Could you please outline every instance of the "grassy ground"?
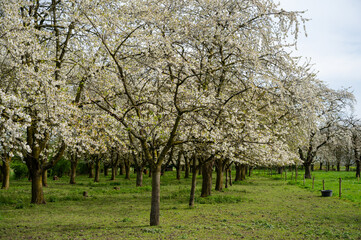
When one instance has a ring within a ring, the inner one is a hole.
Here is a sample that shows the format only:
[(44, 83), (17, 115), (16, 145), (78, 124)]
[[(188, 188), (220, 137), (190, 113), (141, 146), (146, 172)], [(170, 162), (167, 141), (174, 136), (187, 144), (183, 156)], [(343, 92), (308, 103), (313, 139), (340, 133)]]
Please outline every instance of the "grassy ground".
[[(99, 184), (83, 176), (77, 178), (78, 185), (70, 186), (66, 177), (58, 181), (49, 180), (49, 187), (45, 189), (47, 205), (30, 205), (30, 183), (25, 180), (12, 182), (9, 190), (0, 192), (0, 239), (244, 239), (361, 239), (361, 207), (359, 203), (331, 198), (321, 198), (319, 192), (301, 188), (291, 182), (256, 175), (241, 183), (236, 184), (220, 193), (213, 191), (212, 197), (196, 199), (196, 207), (191, 210), (187, 207), (190, 188), (190, 179), (175, 180), (175, 174), (168, 172), (162, 178), (161, 201), (161, 227), (149, 227), (150, 199), (151, 191), (149, 178), (145, 177), (144, 187), (135, 188), (135, 175), (130, 181), (118, 178), (114, 183), (102, 177)], [(82, 197), (83, 190), (88, 192), (89, 198)], [(195, 195), (200, 196), (199, 187)], [(119, 191), (113, 188), (119, 186)], [(200, 187), (201, 180), (197, 179)]]
[(296, 184), (301, 187), (317, 193), (319, 193), (323, 188), (323, 180), (325, 185), (325, 190), (333, 190), (333, 197), (339, 197), (339, 180), (341, 177), (341, 198), (344, 200), (350, 201), (361, 204), (361, 178), (359, 181), (355, 176), (355, 171), (345, 172), (347, 171), (327, 171), (316, 171), (312, 172), (312, 179), (305, 179), (305, 183), (303, 180), (304, 171), (300, 170), (299, 169), (297, 183), (295, 180), (295, 172), (288, 172), (281, 175), (273, 173), (269, 175), (270, 172), (259, 171), (255, 171), (255, 174), (262, 176), (272, 176), (272, 178), (282, 180), (286, 180), (288, 184)]

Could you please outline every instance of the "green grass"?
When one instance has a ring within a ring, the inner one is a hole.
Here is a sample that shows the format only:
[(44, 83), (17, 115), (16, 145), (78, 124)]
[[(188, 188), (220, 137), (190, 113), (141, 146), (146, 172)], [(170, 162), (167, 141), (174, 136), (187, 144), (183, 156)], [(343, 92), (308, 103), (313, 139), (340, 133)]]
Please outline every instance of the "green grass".
[[(333, 198), (339, 198), (339, 178), (343, 179), (341, 184), (342, 190), (341, 198), (344, 200), (350, 201), (361, 204), (361, 179), (359, 182), (355, 175), (355, 171), (345, 172), (347, 171), (327, 171), (312, 171), (312, 179), (305, 179), (305, 182), (303, 182), (304, 171), (299, 169), (297, 183), (295, 180), (295, 173), (287, 172), (287, 176), (284, 173), (281, 175), (273, 173), (271, 176), (267, 171), (266, 175), (270, 176), (274, 179), (285, 181), (286, 177), (287, 177), (287, 184), (295, 184), (302, 188), (304, 188), (316, 193), (321, 194), (320, 191), (323, 190), (323, 180), (325, 184), (325, 190), (333, 190)], [(265, 176), (265, 171), (256, 171), (255, 173), (261, 176)], [(313, 180), (314, 176), (314, 185), (312, 189)]]
[[(197, 178), (196, 205), (192, 210), (187, 207), (190, 189), (190, 179), (176, 180), (174, 172), (168, 172), (161, 178), (161, 226), (149, 227), (150, 201), (151, 191), (149, 178), (144, 176), (144, 187), (135, 188), (135, 176), (131, 175), (131, 181), (119, 177), (114, 183), (103, 176), (100, 183), (96, 183), (84, 176), (77, 177), (77, 185), (68, 185), (68, 178), (63, 177), (58, 181), (49, 180), (49, 187), (44, 189), (44, 193), (47, 201), (47, 205), (30, 205), (31, 184), (25, 180), (13, 180), (9, 190), (0, 192), (0, 239), (60, 239), (361, 239), (361, 206), (356, 202), (340, 200), (336, 197), (322, 199), (318, 190), (311, 191), (288, 181), (255, 175), (244, 182), (235, 184), (222, 192), (212, 192), (212, 197), (200, 198), (201, 177)], [(84, 190), (88, 192), (89, 197), (83, 197)], [(115, 185), (119, 190), (114, 189)]]

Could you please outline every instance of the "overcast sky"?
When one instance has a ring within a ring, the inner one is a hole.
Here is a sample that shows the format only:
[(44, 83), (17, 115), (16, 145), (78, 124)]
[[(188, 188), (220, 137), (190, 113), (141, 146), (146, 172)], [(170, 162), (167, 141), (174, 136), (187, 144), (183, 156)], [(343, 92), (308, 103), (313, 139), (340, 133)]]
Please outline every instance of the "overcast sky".
[(281, 2), (281, 7), (285, 10), (306, 10), (308, 11), (303, 15), (311, 20), (306, 23), (307, 39), (303, 34), (298, 43), (298, 51), (297, 55), (309, 57), (315, 65), (315, 69), (319, 71), (318, 78), (326, 82), (331, 88), (336, 89), (343, 87), (351, 87), (357, 101), (354, 111), (358, 118), (361, 118), (361, 0), (275, 0), (275, 2)]

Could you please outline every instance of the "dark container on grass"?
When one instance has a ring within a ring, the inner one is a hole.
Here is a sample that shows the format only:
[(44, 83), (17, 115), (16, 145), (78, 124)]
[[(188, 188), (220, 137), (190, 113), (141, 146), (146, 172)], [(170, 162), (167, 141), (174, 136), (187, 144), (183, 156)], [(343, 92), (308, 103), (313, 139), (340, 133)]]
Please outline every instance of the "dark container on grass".
[(332, 195), (332, 190), (321, 190), (322, 196), (323, 197), (331, 197)]

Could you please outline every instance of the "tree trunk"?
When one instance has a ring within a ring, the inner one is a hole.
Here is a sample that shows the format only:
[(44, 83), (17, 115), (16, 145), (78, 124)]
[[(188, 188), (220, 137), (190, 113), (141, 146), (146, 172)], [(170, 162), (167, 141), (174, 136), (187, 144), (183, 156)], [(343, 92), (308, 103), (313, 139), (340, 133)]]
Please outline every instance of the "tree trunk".
[(223, 171), (224, 173), (223, 159), (217, 159), (216, 162), (217, 166), (216, 170), (217, 172), (216, 183), (215, 190), (218, 191), (222, 191), (223, 187)]
[(128, 159), (126, 159), (124, 160), (125, 174), (125, 179), (129, 180), (130, 178), (130, 163)]
[(117, 166), (113, 166), (112, 169), (112, 171), (111, 180), (115, 180), (115, 179), (117, 172)]
[(303, 163), (303, 165), (305, 169), (305, 178), (307, 179), (311, 179), (311, 163), (310, 163), (306, 161)]
[(350, 165), (348, 163), (345, 167), (346, 171), (349, 172), (350, 170)]
[(185, 165), (185, 174), (184, 178), (189, 178), (190, 169), (189, 162), (187, 156), (186, 158), (184, 154), (183, 157), (184, 155)]
[(117, 171), (119, 159), (119, 155), (118, 153), (114, 153), (116, 154), (115, 158), (113, 154), (112, 159), (111, 165), (112, 169), (111, 180), (115, 180), (116, 174), (117, 176)]
[(100, 172), (100, 158), (98, 157), (96, 157), (95, 162), (95, 173), (94, 182), (99, 182)]
[(340, 163), (338, 161), (337, 166), (337, 171), (340, 171)]
[(196, 166), (196, 157), (194, 157), (193, 160), (192, 177), (191, 191), (190, 194), (189, 207), (194, 207), (195, 192), (196, 186), (197, 169)]
[(10, 161), (9, 159), (5, 159), (5, 161), (3, 161), (3, 164), (1, 168), (2, 176), (2, 189), (8, 190), (7, 189), (9, 188), (10, 180)]
[(228, 188), (228, 169), (226, 169), (225, 172), (225, 188)]
[(104, 164), (104, 176), (108, 176), (108, 170), (109, 166)]
[(323, 170), (323, 163), (321, 161), (320, 164), (319, 170)]
[(3, 171), (1, 163), (0, 165), (0, 183), (4, 182), (3, 181)]
[(212, 179), (213, 161), (209, 161), (207, 162), (202, 164), (202, 186), (201, 197), (206, 197), (211, 195)]
[(76, 172), (77, 164), (78, 160), (76, 156), (75, 159), (72, 159), (71, 164), (70, 180), (70, 184), (76, 184), (75, 177), (76, 179)]
[(278, 174), (282, 174), (283, 172), (283, 168), (282, 167), (278, 167), (277, 170), (278, 170)]
[(182, 152), (179, 152), (178, 155), (177, 160), (175, 165), (176, 171), (176, 179), (179, 180), (180, 180), (181, 173), (180, 175), (181, 169), (181, 158)]
[(239, 180), (244, 181), (246, 178), (246, 165), (245, 164), (241, 164), (240, 169), (241, 167), (241, 170), (240, 175), (241, 173), (240, 177), (241, 179)]
[(176, 169), (176, 179), (179, 180), (180, 180), (180, 175), (181, 177), (180, 172), (181, 169), (179, 165)]
[(47, 170), (43, 170), (42, 173), (42, 181), (43, 187), (48, 187), (47, 180)]
[(126, 166), (125, 169), (125, 179), (130, 180), (130, 164)]
[(235, 163), (235, 168), (236, 172), (235, 181), (241, 181), (241, 164), (239, 163)]
[(253, 167), (252, 166), (249, 166), (249, 170), (248, 175), (250, 178), (252, 173)]
[(124, 175), (125, 171), (125, 167), (124, 160), (120, 163), (119, 170), (119, 175)]
[(361, 177), (360, 175), (361, 165), (360, 167), (361, 163), (360, 165), (361, 161), (359, 160), (357, 161), (356, 162), (356, 178), (359, 177)]
[(38, 170), (33, 170), (31, 174), (32, 184), (32, 196), (31, 203), (36, 204), (44, 204), (46, 203), (44, 197), (43, 190), (42, 177), (42, 173), (41, 169), (36, 169)]
[(229, 170), (229, 185), (232, 186), (232, 171), (230, 167)]
[(88, 164), (88, 168), (89, 174), (88, 178), (94, 178), (93, 170), (94, 166), (94, 163), (93, 162), (89, 162)]
[(152, 172), (152, 189), (151, 204), (150, 223), (151, 226), (155, 226), (159, 225), (160, 221), (160, 182), (161, 170), (161, 166), (153, 166), (151, 170)]
[(144, 167), (136, 167), (136, 185), (137, 187), (141, 187), (143, 183), (143, 173)]

